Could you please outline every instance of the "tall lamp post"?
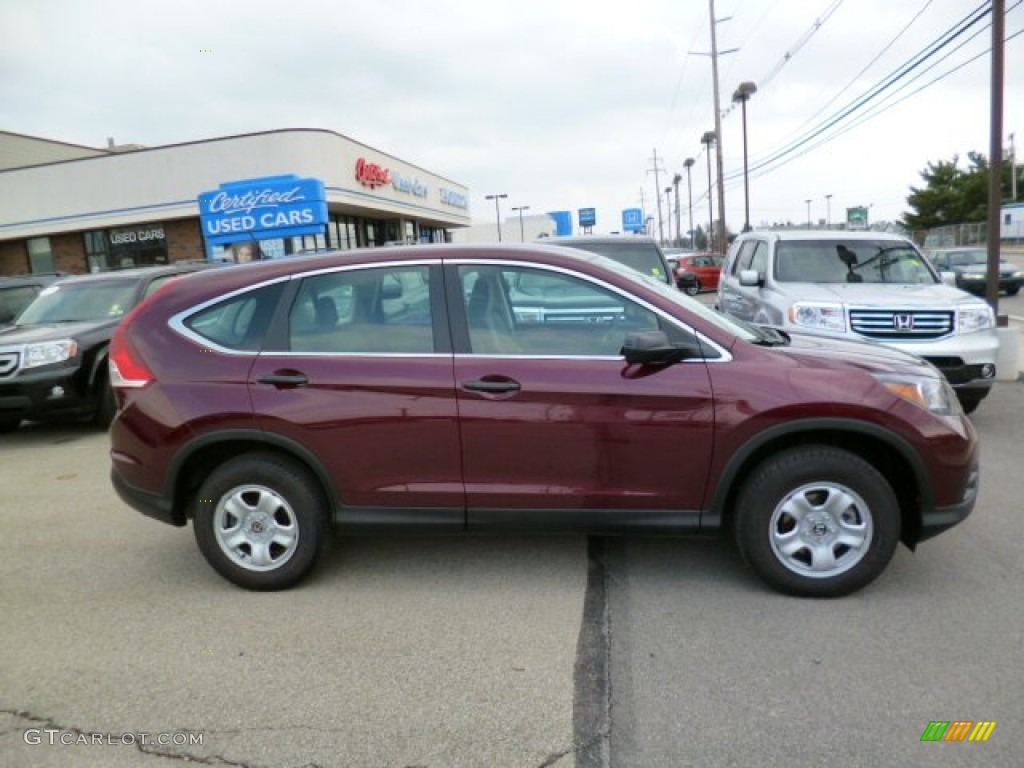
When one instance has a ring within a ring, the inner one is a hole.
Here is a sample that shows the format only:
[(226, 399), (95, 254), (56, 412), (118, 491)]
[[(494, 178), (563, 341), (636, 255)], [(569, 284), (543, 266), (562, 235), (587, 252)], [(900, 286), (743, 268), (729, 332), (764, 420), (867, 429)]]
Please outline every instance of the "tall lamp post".
[(679, 184), (682, 178), (681, 174), (675, 173), (673, 179), (675, 213), (675, 226), (676, 234), (674, 243), (676, 247), (682, 247), (682, 242), (680, 228), (680, 212), (679, 189)]
[(665, 188), (666, 210), (666, 217), (668, 220), (668, 239), (662, 244), (668, 246), (672, 239), (672, 186), (668, 186)]
[(831, 197), (834, 195), (830, 194), (825, 194), (826, 204), (826, 228), (829, 229), (831, 228), (830, 203)]
[(486, 195), (485, 199), (489, 200), (493, 199), (495, 203), (497, 226), (497, 238), (500, 243), (502, 240), (501, 229), (500, 212), (499, 201), (508, 197), (509, 196), (505, 193), (498, 194)]
[(518, 213), (520, 228), (521, 242), (525, 242), (524, 230), (523, 215), (523, 210), (529, 210), (531, 206), (521, 206), (517, 207), (512, 207), (511, 210)]
[(812, 199), (807, 199), (804, 201), (807, 207), (807, 226), (809, 230), (812, 227), (811, 218), (810, 206), (811, 206)]
[(748, 157), (747, 124), (746, 106), (749, 99), (757, 90), (755, 83), (746, 80), (738, 86), (732, 97), (732, 102), (741, 104), (742, 118), (743, 153), (743, 168), (745, 209), (744, 232), (750, 231), (749, 185), (748, 174)]
[(716, 135), (714, 131), (706, 131), (701, 138), (701, 143), (705, 145), (707, 157), (708, 187), (709, 225), (707, 235), (707, 250), (713, 250), (711, 236), (714, 221), (713, 214), (713, 200), (712, 187), (711, 164), (711, 145), (716, 142)]
[(691, 157), (684, 160), (684, 166), (687, 173), (688, 205), (688, 217), (689, 237), (690, 249), (694, 250), (693, 216), (692, 201), (691, 167), (695, 164), (695, 159)]

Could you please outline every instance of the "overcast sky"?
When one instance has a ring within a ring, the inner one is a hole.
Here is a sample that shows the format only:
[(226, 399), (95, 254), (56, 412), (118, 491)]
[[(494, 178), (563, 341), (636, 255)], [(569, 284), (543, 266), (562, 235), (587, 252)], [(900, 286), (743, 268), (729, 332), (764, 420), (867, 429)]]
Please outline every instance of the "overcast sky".
[[(627, 4), (574, 0), (246, 0), (0, 0), (0, 129), (102, 147), (108, 139), (151, 146), (268, 129), (302, 127), (327, 128), (469, 187), (474, 222), (493, 222), (496, 211), (484, 195), (504, 192), (502, 218), (512, 206), (530, 206), (529, 213), (595, 207), (598, 233), (621, 228), (621, 209), (640, 206), (657, 215), (656, 191), (681, 173), (682, 226), (687, 220), (685, 158), (695, 157), (692, 173), (694, 224), (708, 222), (707, 159), (699, 138), (714, 127), (709, 9), (707, 0), (633, 0)], [(749, 165), (753, 169), (858, 102), (987, 4), (969, 0), (716, 0), (717, 36), (719, 59), (727, 223), (736, 232), (743, 224), (742, 119), (730, 98), (740, 81), (754, 81), (759, 89), (748, 103)], [(843, 218), (847, 206), (871, 206), (872, 221), (899, 218), (906, 210), (906, 196), (927, 163), (989, 150), (991, 29), (988, 15), (887, 90), (790, 155), (750, 174), (751, 222), (807, 221), (809, 199), (812, 219)], [(1015, 132), (1019, 158), (1024, 156), (1024, 14), (1020, 0), (1006, 0), (1006, 43), (1004, 141)]]

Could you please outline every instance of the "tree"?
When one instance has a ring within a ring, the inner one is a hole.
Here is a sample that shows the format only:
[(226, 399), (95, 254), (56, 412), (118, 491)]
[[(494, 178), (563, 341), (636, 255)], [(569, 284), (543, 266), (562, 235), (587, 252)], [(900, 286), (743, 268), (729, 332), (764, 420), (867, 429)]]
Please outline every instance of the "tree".
[[(988, 186), (989, 166), (986, 156), (977, 152), (969, 152), (967, 156), (967, 168), (960, 168), (958, 156), (954, 156), (952, 160), (929, 164), (920, 174), (925, 183), (923, 187), (912, 187), (906, 203), (914, 210), (903, 215), (902, 224), (909, 231), (922, 230), (947, 225), (986, 221), (988, 212)], [(1003, 164), (1003, 198), (1009, 197), (1011, 169), (1008, 164)]]

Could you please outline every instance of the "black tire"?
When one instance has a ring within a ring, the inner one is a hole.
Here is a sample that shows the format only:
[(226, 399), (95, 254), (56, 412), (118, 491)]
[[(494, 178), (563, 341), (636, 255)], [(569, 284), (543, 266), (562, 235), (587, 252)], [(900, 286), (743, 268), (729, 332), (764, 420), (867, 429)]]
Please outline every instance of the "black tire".
[(105, 430), (108, 429), (116, 413), (116, 401), (112, 386), (110, 385), (108, 376), (102, 374), (97, 381), (97, 408), (93, 416), (92, 423)]
[(1010, 297), (1018, 295), (1019, 291), (1019, 287), (1015, 287), (1010, 289), (1007, 289), (1006, 294), (1009, 298)]
[[(877, 578), (892, 558), (900, 536), (900, 514), (896, 496), (882, 474), (858, 456), (842, 449), (821, 445), (787, 449), (758, 465), (743, 484), (734, 508), (735, 538), (745, 561), (764, 582), (783, 593), (808, 597), (838, 597), (854, 592)], [(849, 541), (841, 541), (844, 529)]]
[(701, 290), (701, 286), (699, 280), (695, 280), (694, 282), (688, 284), (684, 287), (684, 291), (687, 295), (692, 296), (699, 294)]
[(4, 416), (0, 418), (0, 434), (10, 433), (16, 430), (19, 426), (22, 420), (20, 416)]
[(200, 486), (195, 500), (193, 525), (196, 541), (205, 559), (223, 577), (244, 588), (260, 591), (287, 589), (299, 583), (315, 566), (327, 534), (327, 508), (317, 480), (306, 467), (291, 459), (273, 453), (251, 453), (231, 459), (215, 469)]

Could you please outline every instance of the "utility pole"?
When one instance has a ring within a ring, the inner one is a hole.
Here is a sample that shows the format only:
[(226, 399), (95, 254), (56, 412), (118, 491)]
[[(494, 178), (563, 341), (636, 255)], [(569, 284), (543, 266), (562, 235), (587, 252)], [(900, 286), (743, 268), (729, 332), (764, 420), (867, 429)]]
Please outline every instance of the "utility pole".
[(718, 206), (717, 253), (725, 254), (727, 250), (724, 193), (723, 160), (721, 120), (718, 67), (717, 61), (718, 55), (716, 29), (717, 20), (715, 16), (714, 0), (709, 0), (711, 39), (711, 57), (712, 65), (715, 120), (717, 188)]
[(1004, 0), (994, 0), (991, 4), (991, 26), (990, 163), (988, 184), (987, 251), (987, 266), (986, 299), (997, 317), (997, 326), (1006, 327), (1008, 323), (1007, 315), (999, 316), (999, 267), (1000, 263), (1002, 142), (1003, 128), (1005, 4)]
[(658, 219), (659, 243), (664, 243), (664, 235), (661, 200), (661, 190), (659, 178), (659, 172), (666, 169), (659, 167), (656, 149), (653, 149), (653, 168), (648, 169), (648, 173), (654, 172), (655, 176), (655, 186), (656, 196), (658, 203)]

